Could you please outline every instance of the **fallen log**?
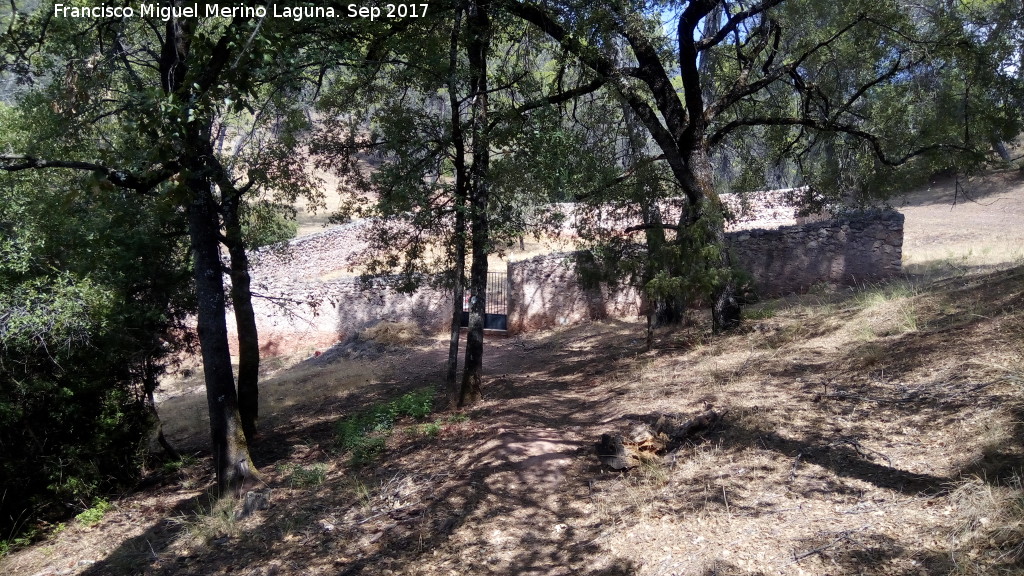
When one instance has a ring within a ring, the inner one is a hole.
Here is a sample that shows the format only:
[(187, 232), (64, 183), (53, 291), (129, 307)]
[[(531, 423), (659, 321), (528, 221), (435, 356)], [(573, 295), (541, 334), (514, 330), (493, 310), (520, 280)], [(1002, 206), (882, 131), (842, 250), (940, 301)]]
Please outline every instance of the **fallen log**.
[(720, 423), (725, 413), (710, 409), (686, 421), (677, 415), (660, 414), (653, 425), (641, 424), (634, 426), (628, 434), (604, 433), (596, 445), (597, 458), (605, 465), (614, 470), (626, 470), (637, 466), (644, 462), (659, 460), (664, 456), (673, 452), (682, 444), (696, 435), (713, 429)]

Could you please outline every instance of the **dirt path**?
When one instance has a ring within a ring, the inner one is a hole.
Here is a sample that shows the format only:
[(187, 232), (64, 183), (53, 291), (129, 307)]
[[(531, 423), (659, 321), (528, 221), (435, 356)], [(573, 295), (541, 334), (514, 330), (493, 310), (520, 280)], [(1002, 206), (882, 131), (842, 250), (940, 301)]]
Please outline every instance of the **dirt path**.
[[(913, 278), (849, 293), (820, 293), (753, 306), (744, 332), (712, 340), (701, 325), (659, 335), (655, 352), (644, 352), (639, 323), (607, 322), (486, 342), (486, 400), (459, 418), (441, 413), (424, 422), (400, 421), (375, 466), (354, 467), (336, 447), (335, 424), (350, 413), (439, 382), (447, 345), (442, 338), (404, 349), (366, 346), (338, 355), (325, 354), (286, 369), (269, 362), (264, 387), (264, 434), (253, 455), (270, 488), (270, 507), (239, 520), (229, 505), (210, 500), (209, 462), (201, 456), (179, 470), (154, 468), (150, 486), (121, 498), (98, 526), (72, 524), (55, 538), (2, 560), (0, 572), (13, 575), (242, 574), (254, 576), (324, 574), (585, 574), (589, 575), (834, 574), (1023, 574), (1020, 519), (1005, 516), (1022, 497), (1019, 472), (1024, 468), (1024, 269), (988, 272), (988, 258), (1012, 265), (1024, 185), (1008, 176), (987, 197), (1002, 200), (975, 214), (979, 227), (949, 219), (946, 197), (922, 195), (908, 204), (906, 254), (927, 273), (944, 272), (945, 280)], [(710, 406), (727, 413), (720, 427), (686, 445), (677, 458), (618, 473), (604, 469), (593, 455), (593, 444), (602, 432), (620, 431), (660, 413), (695, 414)], [(193, 375), (181, 379), (162, 403), (173, 440), (191, 450), (205, 450), (204, 400)], [(955, 252), (980, 242), (995, 247), (986, 254)], [(988, 231), (982, 240), (960, 236)]]
[[(971, 540), (951, 537), (964, 517), (994, 518), (991, 511), (964, 506), (965, 495), (994, 494), (1021, 464), (1024, 412), (1019, 392), (997, 367), (1019, 362), (1024, 322), (1023, 271), (984, 276), (955, 278), (907, 295), (869, 298), (862, 294), (812, 296), (773, 304), (775, 311), (740, 334), (708, 342), (701, 327), (661, 335), (656, 352), (642, 352), (639, 324), (607, 323), (487, 342), (487, 398), (462, 421), (440, 418), (437, 435), (423, 434), (421, 424), (407, 421), (392, 435), (376, 467), (354, 468), (333, 448), (334, 422), (359, 408), (438, 381), (443, 358), (443, 345), (400, 350), (372, 359), (307, 362), (268, 381), (268, 391), (292, 382), (299, 397), (265, 422), (266, 435), (253, 452), (272, 489), (270, 508), (242, 520), (207, 499), (206, 461), (165, 478), (162, 486), (125, 497), (97, 528), (70, 527), (55, 540), (4, 560), (8, 574), (247, 574), (263, 576), (301, 574), (946, 574), (973, 550)], [(591, 448), (598, 435), (662, 413), (695, 414), (710, 404), (728, 413), (722, 427), (688, 445), (674, 462), (654, 463), (623, 473), (602, 469)], [(327, 375), (360, 374), (351, 364), (377, 367), (373, 380), (323, 388)], [(906, 326), (899, 307), (916, 306), (917, 328)], [(323, 476), (308, 483), (299, 475), (319, 470)]]

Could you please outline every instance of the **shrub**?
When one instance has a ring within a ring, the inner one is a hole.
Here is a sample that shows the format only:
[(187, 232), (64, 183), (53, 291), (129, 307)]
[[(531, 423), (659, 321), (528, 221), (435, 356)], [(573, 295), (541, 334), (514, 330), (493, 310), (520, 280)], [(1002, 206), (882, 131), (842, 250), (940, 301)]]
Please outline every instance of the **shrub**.
[(112, 507), (110, 503), (103, 499), (97, 499), (92, 506), (75, 516), (76, 520), (83, 525), (88, 527), (93, 526), (99, 523), (107, 512)]
[(7, 547), (21, 545), (38, 523), (66, 520), (72, 513), (67, 503), (88, 502), (132, 484), (138, 477), (154, 416), (146, 401), (146, 385), (154, 385), (164, 359), (185, 344), (183, 322), (192, 307), (185, 245), (179, 234), (182, 215), (161, 210), (153, 198), (109, 193), (90, 177), (68, 177), (57, 174), (21, 174), (9, 177), (0, 194), (0, 444), (3, 455), (0, 459), (0, 533), (8, 538)]
[(436, 437), (440, 434), (441, 428), (441, 424), (438, 422), (435, 422), (422, 425), (422, 433), (426, 436), (432, 438)]
[(296, 235), (298, 227), (294, 217), (294, 209), (289, 206), (263, 201), (244, 205), (241, 216), (243, 232), (243, 238), (249, 248), (257, 248), (287, 241), (293, 239)]
[(289, 478), (289, 482), (293, 487), (306, 488), (319, 486), (325, 481), (327, 468), (324, 464), (316, 464), (308, 468), (297, 466), (292, 469)]
[(403, 417), (410, 417), (420, 420), (427, 417), (432, 411), (434, 393), (430, 388), (425, 388), (404, 395), (389, 403), (375, 405), (368, 409), (345, 418), (338, 422), (335, 429), (336, 443), (340, 451), (352, 451), (352, 465), (362, 465), (372, 462), (384, 451), (387, 437), (397, 421)]

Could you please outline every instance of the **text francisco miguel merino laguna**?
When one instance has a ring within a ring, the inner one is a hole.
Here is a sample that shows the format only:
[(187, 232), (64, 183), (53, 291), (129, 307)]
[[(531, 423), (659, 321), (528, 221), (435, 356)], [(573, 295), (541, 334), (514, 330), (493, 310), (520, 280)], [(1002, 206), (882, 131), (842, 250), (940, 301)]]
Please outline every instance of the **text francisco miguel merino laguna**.
[(265, 6), (248, 6), (215, 4), (170, 6), (153, 3), (140, 3), (136, 9), (130, 6), (109, 6), (105, 4), (87, 7), (56, 3), (54, 7), (54, 16), (69, 18), (130, 18), (137, 17), (150, 18), (155, 17), (166, 21), (175, 18), (215, 17), (230, 18), (241, 17), (264, 18), (268, 16), (275, 18), (287, 18), (299, 21), (305, 18), (333, 18), (337, 17), (360, 18), (392, 18), (421, 17), (426, 14), (427, 4), (398, 3), (370, 6), (348, 4), (344, 10), (320, 6), (291, 6), (272, 4), (269, 8)]

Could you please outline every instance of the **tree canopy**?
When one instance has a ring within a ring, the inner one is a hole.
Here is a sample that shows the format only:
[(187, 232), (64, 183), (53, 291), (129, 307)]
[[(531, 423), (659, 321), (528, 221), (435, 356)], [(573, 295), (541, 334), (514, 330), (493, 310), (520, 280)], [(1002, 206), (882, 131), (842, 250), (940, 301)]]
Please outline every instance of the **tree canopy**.
[[(108, 469), (130, 470), (136, 461), (109, 464), (102, 452), (136, 443), (149, 422), (145, 396), (170, 353), (187, 342), (181, 319), (195, 313), (207, 387), (214, 461), (220, 489), (227, 492), (255, 474), (247, 449), (257, 433), (259, 344), (250, 298), (247, 248), (287, 236), (292, 227), (282, 217), (298, 196), (321, 197), (313, 167), (345, 175), (356, 191), (342, 216), (377, 219), (369, 274), (394, 277), (409, 290), (436, 273), (460, 310), (464, 286), (473, 300), (460, 404), (480, 398), (487, 257), (532, 228), (555, 200), (630, 213), (640, 222), (612, 232), (581, 229), (595, 256), (648, 292), (651, 318), (672, 321), (692, 302), (711, 303), (716, 330), (739, 323), (736, 278), (723, 237), (727, 212), (718, 194), (782, 186), (801, 187), (804, 202), (856, 205), (881, 198), (941, 171), (970, 171), (990, 160), (992, 148), (1020, 133), (1024, 117), (1024, 12), (1019, 1), (785, 0), (446, 0), (397, 18), (279, 18), (244, 9), (232, 14), (66, 17), (35, 1), (4, 8), (0, 179), (0, 376), (0, 440), (23, 458), (75, 463), (75, 475), (44, 465), (39, 471), (39, 510), (45, 499), (83, 498), (101, 488)], [(29, 422), (40, 422), (66, 439), (89, 424), (101, 432), (79, 444), (61, 441), (76, 457), (68, 461)], [(230, 361), (225, 315), (229, 302), (235, 308), (241, 353), (237, 380)], [(670, 218), (659, 206), (674, 197), (682, 208)], [(64, 485), (52, 478), (80, 478), (88, 487)], [(453, 317), (452, 359), (459, 339)], [(20, 511), (0, 510), (17, 524)], [(4, 476), (21, 472), (5, 461)]]

